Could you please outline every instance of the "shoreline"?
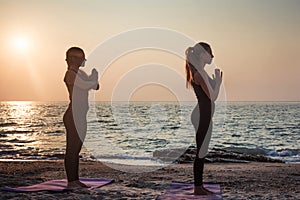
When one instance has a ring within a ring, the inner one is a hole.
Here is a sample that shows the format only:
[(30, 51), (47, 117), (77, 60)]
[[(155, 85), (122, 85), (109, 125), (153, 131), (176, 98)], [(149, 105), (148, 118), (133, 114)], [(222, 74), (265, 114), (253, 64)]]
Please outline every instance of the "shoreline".
[[(185, 164), (173, 164), (151, 172), (137, 173), (133, 173), (120, 171), (110, 168), (102, 163), (95, 161), (80, 161), (80, 177), (99, 178), (103, 178), (114, 179), (113, 183), (90, 191), (82, 190), (60, 193), (41, 192), (27, 193), (17, 193), (0, 191), (0, 199), (62, 199), (66, 198), (81, 199), (154, 199), (166, 191), (171, 181), (193, 182), (193, 166), (191, 163)], [(259, 162), (237, 163), (206, 163), (204, 171), (204, 182), (211, 182), (220, 183), (221, 186), (223, 199), (295, 199), (300, 197), (299, 184), (300, 186), (300, 164), (290, 163), (273, 163)], [(0, 161), (0, 187), (8, 186), (11, 187), (23, 186), (35, 184), (50, 180), (66, 178), (63, 164), (63, 160), (53, 160), (49, 161), (43, 160), (41, 161)]]
[[(167, 149), (157, 150), (153, 152), (153, 157), (148, 159), (131, 158), (131, 159), (119, 157), (105, 157), (97, 159), (91, 155), (87, 153), (80, 154), (80, 159), (83, 161), (92, 161), (105, 162), (115, 164), (120, 164), (120, 165), (134, 162), (138, 166), (140, 165), (137, 163), (143, 163), (148, 162), (147, 166), (166, 166), (170, 164), (170, 163), (174, 164), (193, 163), (196, 153), (196, 149), (194, 146), (190, 146), (185, 149)], [(247, 149), (243, 148), (237, 149), (228, 149), (214, 148), (209, 151), (206, 157), (206, 163), (217, 163), (221, 162), (232, 163), (264, 162), (271, 163), (296, 163), (300, 164), (300, 159), (290, 161), (283, 158), (285, 157), (276, 157), (267, 155), (260, 149)], [(36, 161), (58, 161), (64, 159), (64, 153), (60, 154), (47, 155), (50, 157), (45, 157), (30, 159), (25, 157), (21, 158), (0, 158), (0, 162), (5, 162), (10, 161), (14, 162), (19, 161), (27, 161), (31, 162)]]

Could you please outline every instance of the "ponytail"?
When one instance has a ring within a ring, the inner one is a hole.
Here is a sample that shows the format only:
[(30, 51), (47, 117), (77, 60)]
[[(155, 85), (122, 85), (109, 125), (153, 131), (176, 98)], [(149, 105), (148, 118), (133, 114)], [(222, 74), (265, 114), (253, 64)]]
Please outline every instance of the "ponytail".
[(186, 55), (185, 72), (186, 70), (186, 87), (189, 88), (190, 88), (192, 81), (194, 81), (194, 73), (197, 71), (195, 67), (200, 61), (200, 54), (204, 52), (210, 53), (212, 57), (213, 57), (210, 45), (206, 43), (202, 42), (199, 42), (201, 43), (197, 43), (194, 47), (188, 47), (185, 53)]
[(194, 66), (190, 63), (190, 60), (194, 51), (194, 48), (192, 47), (188, 47), (188, 48), (185, 53), (186, 55), (185, 72), (186, 70), (186, 88), (190, 88), (191, 86), (191, 82), (193, 81), (193, 77), (194, 73), (196, 70)]

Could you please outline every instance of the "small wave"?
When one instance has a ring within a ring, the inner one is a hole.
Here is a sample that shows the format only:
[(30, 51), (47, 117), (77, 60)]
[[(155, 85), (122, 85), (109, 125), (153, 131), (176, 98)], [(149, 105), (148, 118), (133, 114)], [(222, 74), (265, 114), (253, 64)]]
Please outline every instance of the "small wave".
[(241, 137), (241, 135), (237, 134), (233, 134), (230, 136), (235, 137)]
[(5, 155), (9, 155), (13, 156), (18, 154), (20, 152), (17, 150), (1, 150), (0, 153), (0, 157), (3, 157)]
[(114, 121), (115, 120), (111, 120), (107, 119), (109, 120), (99, 120), (96, 122), (103, 123), (113, 123)]
[(0, 131), (0, 134), (17, 134), (28, 133), (32, 133), (36, 131), (31, 130), (17, 130), (3, 131), (4, 130)]
[(266, 130), (271, 130), (278, 131), (285, 130), (285, 128), (281, 127), (265, 127)]
[(0, 127), (4, 127), (11, 126), (18, 125), (18, 124), (14, 122), (10, 122), (8, 123), (2, 123), (1, 122)]
[(283, 149), (281, 150), (274, 150), (267, 152), (267, 155), (274, 157), (285, 157), (300, 156), (300, 150), (288, 149)]
[(15, 139), (8, 140), (7, 142), (14, 143), (31, 143), (36, 141), (34, 140), (20, 140), (15, 138)]
[(60, 135), (61, 133), (65, 133), (65, 131), (63, 130), (48, 130), (50, 131), (46, 131), (44, 132), (48, 135)]
[(0, 137), (1, 137), (4, 138), (2, 137), (7, 137), (7, 135), (1, 131), (0, 132)]
[(169, 130), (167, 129), (174, 130), (181, 128), (178, 126), (163, 126), (162, 129), (164, 130), (166, 129)]
[(28, 127), (45, 127), (48, 125), (45, 123), (36, 123), (38, 124), (33, 124)]
[(257, 157), (262, 157), (271, 158), (276, 160), (280, 160), (284, 162), (299, 162), (300, 160), (300, 149), (286, 149), (272, 150), (260, 147), (253, 148), (239, 147), (228, 147), (220, 149), (230, 152), (241, 154), (249, 155)]
[(46, 155), (48, 157), (58, 159), (64, 159), (65, 155), (64, 153), (58, 153), (54, 154)]

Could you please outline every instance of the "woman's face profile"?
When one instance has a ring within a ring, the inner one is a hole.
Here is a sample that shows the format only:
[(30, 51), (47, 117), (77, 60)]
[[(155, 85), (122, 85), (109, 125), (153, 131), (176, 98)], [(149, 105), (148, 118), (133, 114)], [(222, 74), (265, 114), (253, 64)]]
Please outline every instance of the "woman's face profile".
[(203, 60), (204, 64), (211, 64), (212, 62), (213, 57), (214, 57), (212, 53), (211, 52), (203, 51), (205, 52), (201, 52), (200, 55), (200, 59)]
[(83, 53), (79, 52), (74, 52), (76, 53), (72, 53), (70, 56), (71, 62), (77, 66), (80, 67), (78, 66), (84, 67), (85, 65), (85, 60), (86, 62), (85, 55)]

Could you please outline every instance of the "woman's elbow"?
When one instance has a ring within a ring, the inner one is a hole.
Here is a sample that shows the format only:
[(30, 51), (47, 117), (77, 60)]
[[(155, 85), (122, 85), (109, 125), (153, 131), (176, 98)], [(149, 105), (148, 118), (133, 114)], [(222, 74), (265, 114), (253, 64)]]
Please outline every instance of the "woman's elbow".
[(99, 90), (100, 89), (100, 85), (98, 83), (95, 90)]

